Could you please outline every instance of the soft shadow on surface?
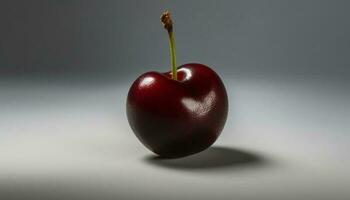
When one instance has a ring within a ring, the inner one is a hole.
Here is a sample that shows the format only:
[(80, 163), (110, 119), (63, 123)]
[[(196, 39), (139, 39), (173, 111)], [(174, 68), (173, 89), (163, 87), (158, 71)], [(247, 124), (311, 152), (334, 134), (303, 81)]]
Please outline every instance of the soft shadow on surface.
[(241, 167), (256, 166), (260, 166), (265, 164), (268, 162), (263, 157), (257, 154), (243, 150), (235, 149), (227, 147), (212, 147), (204, 151), (194, 155), (182, 158), (174, 159), (167, 159), (159, 157), (154, 155), (148, 156), (144, 160), (148, 163), (162, 167), (178, 169), (204, 169), (227, 168)]

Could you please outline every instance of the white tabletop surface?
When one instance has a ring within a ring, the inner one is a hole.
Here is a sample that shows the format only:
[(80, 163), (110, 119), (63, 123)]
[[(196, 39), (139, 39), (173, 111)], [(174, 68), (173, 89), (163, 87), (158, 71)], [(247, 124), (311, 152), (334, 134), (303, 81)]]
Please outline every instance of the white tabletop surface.
[(125, 100), (129, 83), (88, 84), (78, 83), (55, 83), (33, 80), (17, 81), (5, 80), (0, 83), (0, 199), (149, 199), (228, 199), (267, 200), (303, 199), (307, 200), (350, 199), (350, 187), (349, 162), (350, 98), (349, 85), (339, 80), (305, 80), (301, 77), (297, 79), (280, 79), (270, 80), (262, 78), (252, 79), (224, 79), (229, 94), (230, 104), (229, 117), (221, 136), (213, 146), (200, 154), (182, 159), (168, 160), (158, 159), (140, 143), (132, 133), (125, 116)]

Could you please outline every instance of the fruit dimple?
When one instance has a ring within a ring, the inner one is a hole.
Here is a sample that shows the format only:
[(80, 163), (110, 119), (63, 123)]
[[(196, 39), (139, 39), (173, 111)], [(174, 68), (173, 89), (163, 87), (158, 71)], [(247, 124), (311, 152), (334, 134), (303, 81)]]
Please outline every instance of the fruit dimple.
[[(186, 80), (188, 80), (187, 75), (183, 70), (179, 69), (178, 71), (177, 69), (177, 79), (176, 81), (182, 82)], [(172, 79), (172, 73), (170, 72), (166, 72), (162, 74), (169, 79)]]

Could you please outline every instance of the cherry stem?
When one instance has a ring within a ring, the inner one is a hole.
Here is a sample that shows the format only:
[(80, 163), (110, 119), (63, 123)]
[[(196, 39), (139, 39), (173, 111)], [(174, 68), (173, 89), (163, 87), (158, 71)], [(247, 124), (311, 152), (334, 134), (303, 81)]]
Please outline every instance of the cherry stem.
[(177, 75), (176, 58), (176, 53), (175, 44), (174, 35), (172, 31), (170, 32), (169, 33), (169, 37), (170, 51), (171, 57), (170, 55), (171, 60), (172, 72), (172, 78), (173, 80), (177, 80)]
[(173, 31), (173, 24), (170, 15), (171, 14), (167, 11), (161, 15), (161, 22), (162, 22), (165, 29), (167, 30), (169, 38), (170, 52), (171, 65), (172, 77), (173, 80), (177, 80), (177, 75), (176, 58), (176, 54), (175, 41)]

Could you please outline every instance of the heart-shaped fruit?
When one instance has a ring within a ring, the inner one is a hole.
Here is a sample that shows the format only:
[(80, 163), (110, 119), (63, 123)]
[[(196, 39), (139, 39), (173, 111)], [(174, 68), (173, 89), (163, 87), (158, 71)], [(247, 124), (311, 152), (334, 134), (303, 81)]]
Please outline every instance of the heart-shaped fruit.
[(171, 79), (171, 72), (165, 73), (149, 72), (142, 75), (134, 82), (129, 91), (127, 102), (127, 114), (130, 125), (136, 135), (142, 143), (152, 151), (157, 154), (164, 157), (179, 157), (189, 155), (204, 150), (214, 143), (224, 126), (226, 120), (228, 108), (228, 101), (226, 91), (224, 86), (218, 75), (208, 67), (200, 64), (187, 64), (177, 68), (178, 80)]
[(228, 100), (225, 88), (220, 78), (213, 70), (206, 66), (201, 64), (187, 64), (183, 65), (178, 68), (175, 67), (175, 50), (173, 44), (172, 25), (170, 29), (165, 26), (169, 32), (172, 57), (172, 72), (163, 73), (153, 72), (148, 72), (140, 76), (132, 85), (129, 91), (127, 99), (127, 115), (130, 126), (139, 140), (148, 148), (155, 153), (163, 157), (182, 157), (202, 151), (212, 145), (216, 140), (220, 134), (225, 124), (228, 112)]

